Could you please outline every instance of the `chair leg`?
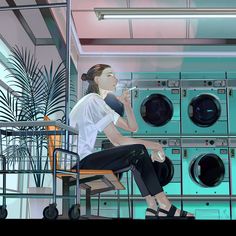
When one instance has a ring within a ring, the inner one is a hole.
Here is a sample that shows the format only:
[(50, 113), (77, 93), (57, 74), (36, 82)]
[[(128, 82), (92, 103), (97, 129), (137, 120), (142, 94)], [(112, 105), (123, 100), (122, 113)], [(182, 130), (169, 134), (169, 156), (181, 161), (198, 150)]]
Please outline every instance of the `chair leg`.
[(126, 177), (127, 187), (127, 191), (128, 205), (128, 210), (129, 212), (128, 213), (130, 219), (131, 217), (131, 211), (130, 198), (129, 183), (128, 176), (128, 172), (126, 172)]
[[(120, 218), (120, 190), (117, 190), (117, 218)], [(118, 179), (120, 179), (120, 173), (118, 173), (117, 176)]]
[(100, 214), (100, 193), (98, 193), (98, 199), (97, 212), (97, 216), (101, 215)]
[(120, 190), (117, 190), (117, 218), (120, 218)]
[(86, 216), (91, 216), (91, 190), (92, 189), (88, 188), (86, 190)]
[[(70, 186), (69, 181), (70, 177), (63, 177), (62, 180), (62, 195), (65, 196), (69, 196), (69, 188)], [(62, 215), (60, 217), (64, 218), (68, 218), (69, 205), (69, 201), (68, 197), (66, 200), (66, 198), (62, 198)]]
[[(128, 174), (128, 170), (126, 173), (126, 179), (127, 191), (128, 207), (128, 214), (129, 218), (133, 218), (131, 216), (131, 210), (130, 195), (129, 183)], [(120, 190), (117, 190), (117, 218), (120, 218)]]
[[(110, 219), (110, 218), (97, 215), (92, 215), (91, 212), (92, 214), (91, 209), (91, 189), (90, 187), (86, 187), (85, 189), (86, 201), (86, 214), (81, 216), (81, 219)], [(99, 200), (100, 202), (100, 198), (99, 196)]]
[(92, 214), (91, 216), (91, 188), (89, 186), (85, 185), (83, 185), (83, 187), (85, 190), (85, 215), (82, 215), (81, 218), (82, 220), (83, 218), (87, 219), (91, 218)]

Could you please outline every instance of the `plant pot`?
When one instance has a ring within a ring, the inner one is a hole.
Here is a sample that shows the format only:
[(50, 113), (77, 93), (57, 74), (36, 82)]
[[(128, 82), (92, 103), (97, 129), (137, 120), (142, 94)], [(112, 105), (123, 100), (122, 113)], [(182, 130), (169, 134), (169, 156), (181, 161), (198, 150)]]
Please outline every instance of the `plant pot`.
[(51, 198), (42, 196), (45, 194), (50, 194), (52, 193), (52, 189), (49, 187), (29, 187), (28, 189), (28, 193), (31, 194), (39, 194), (39, 196), (33, 197), (28, 198), (29, 210), (29, 218), (34, 219), (42, 219), (43, 217), (43, 211), (45, 207), (49, 206)]

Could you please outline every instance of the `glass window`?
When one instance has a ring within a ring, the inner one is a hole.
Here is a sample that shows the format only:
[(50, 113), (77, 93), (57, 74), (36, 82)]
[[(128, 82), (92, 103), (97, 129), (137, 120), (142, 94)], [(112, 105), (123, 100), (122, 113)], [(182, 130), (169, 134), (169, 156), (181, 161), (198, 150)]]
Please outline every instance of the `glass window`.
[[(10, 52), (10, 51), (8, 47), (0, 35), (0, 88), (2, 92), (6, 95), (7, 93), (7, 89), (9, 89), (9, 88), (15, 91), (19, 91), (17, 87), (13, 86), (11, 86), (9, 81), (12, 79), (7, 79), (7, 77), (10, 73), (10, 71), (6, 69), (6, 64), (8, 56), (9, 58)], [(7, 190), (8, 191), (17, 191), (19, 190), (18, 181), (18, 175), (14, 174), (7, 174), (6, 182)], [(2, 189), (3, 185), (3, 177), (4, 176), (0, 175), (0, 189)], [(4, 146), (2, 141), (1, 143), (2, 147), (0, 147), (4, 153)], [(1, 109), (0, 107), (0, 111), (1, 113)]]

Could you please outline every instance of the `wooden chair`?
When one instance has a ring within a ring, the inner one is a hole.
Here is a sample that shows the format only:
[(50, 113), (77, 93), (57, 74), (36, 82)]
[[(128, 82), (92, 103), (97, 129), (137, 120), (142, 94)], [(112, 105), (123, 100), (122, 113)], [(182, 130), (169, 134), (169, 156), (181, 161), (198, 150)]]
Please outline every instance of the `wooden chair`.
[[(86, 214), (82, 218), (91, 218), (95, 219), (100, 217), (91, 215), (91, 196), (97, 194), (98, 194), (112, 190), (121, 190), (126, 188), (123, 185), (119, 180), (112, 170), (90, 170), (81, 169), (79, 172), (79, 184), (80, 188), (85, 190), (86, 210)], [(70, 168), (70, 173), (64, 174), (59, 172), (65, 170), (60, 167), (60, 152), (69, 151), (62, 148), (62, 136), (58, 134), (48, 134), (48, 155), (50, 162), (51, 169), (53, 170), (53, 158), (56, 154), (56, 168), (57, 172), (56, 174), (56, 178), (60, 178), (62, 181), (62, 191), (63, 197), (62, 210), (62, 214), (61, 218), (67, 218), (67, 213), (69, 213), (69, 218), (75, 218), (71, 212), (69, 208), (69, 202), (68, 200), (70, 187), (76, 185), (76, 170)], [(46, 130), (51, 131), (58, 131), (58, 128), (55, 126), (46, 126)], [(51, 121), (46, 115), (44, 118), (45, 121)], [(57, 152), (55, 155), (55, 150)]]

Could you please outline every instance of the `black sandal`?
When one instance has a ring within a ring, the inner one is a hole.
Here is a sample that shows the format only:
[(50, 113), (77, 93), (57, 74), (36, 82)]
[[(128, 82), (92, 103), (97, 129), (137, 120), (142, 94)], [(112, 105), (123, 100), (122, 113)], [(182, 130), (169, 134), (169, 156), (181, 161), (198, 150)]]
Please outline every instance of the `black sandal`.
[(158, 212), (156, 210), (149, 208), (148, 209), (147, 207), (146, 212), (149, 212), (153, 214), (154, 215), (145, 215), (145, 219), (148, 220), (156, 220), (158, 215)]
[[(187, 216), (188, 211), (180, 210), (180, 215), (176, 216), (175, 217), (175, 213), (177, 209), (174, 205), (171, 205), (170, 209), (168, 210), (170, 211), (167, 211), (161, 208), (158, 208), (156, 216), (157, 219), (172, 219), (170, 220), (177, 219), (190, 219), (192, 220), (196, 218), (193, 216)], [(158, 212), (161, 212), (165, 214), (167, 215), (165, 216), (159, 216)]]

